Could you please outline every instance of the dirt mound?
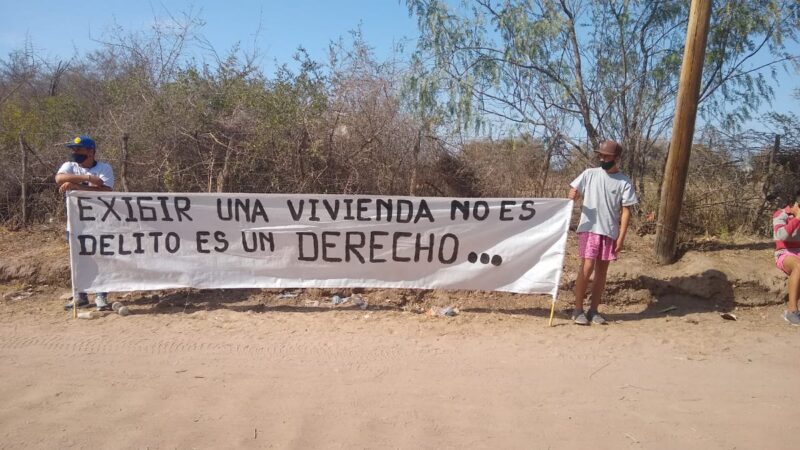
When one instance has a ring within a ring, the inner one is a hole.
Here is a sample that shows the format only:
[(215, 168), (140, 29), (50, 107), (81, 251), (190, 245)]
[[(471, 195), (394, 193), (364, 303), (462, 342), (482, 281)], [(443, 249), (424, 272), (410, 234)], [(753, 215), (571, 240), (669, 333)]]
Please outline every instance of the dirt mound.
[[(659, 265), (654, 257), (655, 237), (631, 235), (626, 242), (626, 247), (619, 260), (610, 265), (604, 302), (613, 307), (623, 307), (633, 305), (643, 305), (656, 311), (672, 305), (679, 305), (702, 310), (728, 310), (740, 306), (763, 306), (783, 303), (786, 299), (786, 277), (774, 266), (773, 243), (769, 239), (749, 237), (736, 237), (727, 239), (707, 238), (695, 240), (682, 244), (680, 250), (680, 259), (672, 265)], [(574, 235), (570, 235), (565, 270), (562, 280), (560, 299), (569, 304), (574, 297), (573, 292), (579, 262), (576, 252), (577, 246)]]
[(18, 231), (10, 231), (6, 229), (0, 228), (0, 282), (16, 282), (28, 284), (41, 284), (68, 285), (70, 281), (70, 271), (68, 249), (63, 226), (40, 226)]
[(763, 239), (739, 238), (735, 240), (723, 241), (710, 238), (684, 245), (681, 257), (674, 265), (659, 266), (652, 255), (653, 241), (644, 237), (636, 245), (643, 251), (629, 252), (617, 263), (611, 266), (608, 283), (610, 293), (619, 297), (620, 301), (639, 301), (648, 294), (656, 299), (679, 295), (723, 305), (761, 306), (785, 302), (786, 293), (786, 277), (774, 266), (773, 242)]

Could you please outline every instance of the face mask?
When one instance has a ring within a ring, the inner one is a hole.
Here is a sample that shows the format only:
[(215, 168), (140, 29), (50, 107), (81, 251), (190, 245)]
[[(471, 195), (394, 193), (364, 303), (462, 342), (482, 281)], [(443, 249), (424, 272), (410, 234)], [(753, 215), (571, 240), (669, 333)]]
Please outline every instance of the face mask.
[(72, 160), (77, 163), (80, 164), (81, 164), (86, 160), (88, 156), (87, 155), (79, 154), (72, 154)]
[(614, 167), (615, 163), (615, 161), (613, 160), (611, 161), (601, 161), (601, 165), (600, 163), (601, 168), (607, 171)]

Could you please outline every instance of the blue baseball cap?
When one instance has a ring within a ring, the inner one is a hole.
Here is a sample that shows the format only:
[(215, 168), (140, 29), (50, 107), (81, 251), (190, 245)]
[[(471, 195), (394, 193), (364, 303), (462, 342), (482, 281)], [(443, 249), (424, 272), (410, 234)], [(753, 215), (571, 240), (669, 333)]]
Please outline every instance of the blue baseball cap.
[(77, 147), (92, 149), (96, 149), (96, 144), (94, 140), (90, 137), (86, 135), (81, 135), (76, 137), (69, 143), (65, 144), (66, 147), (73, 148), (79, 148)]

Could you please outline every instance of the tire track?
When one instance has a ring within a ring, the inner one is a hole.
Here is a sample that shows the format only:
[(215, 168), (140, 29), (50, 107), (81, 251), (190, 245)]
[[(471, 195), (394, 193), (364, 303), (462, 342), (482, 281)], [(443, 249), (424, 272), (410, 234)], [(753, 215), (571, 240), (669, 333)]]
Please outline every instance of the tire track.
[[(29, 349), (37, 349), (65, 354), (117, 353), (124, 354), (165, 355), (194, 354), (194, 353), (268, 358), (283, 360), (293, 358), (311, 358), (323, 361), (349, 359), (379, 361), (395, 360), (403, 353), (413, 354), (419, 356), (441, 356), (445, 351), (429, 346), (420, 347), (414, 346), (406, 347), (394, 342), (371, 342), (366, 347), (345, 339), (338, 339), (334, 342), (319, 340), (290, 338), (249, 343), (241, 343), (145, 338), (134, 336), (122, 336), (111, 339), (106, 339), (99, 336), (76, 336), (68, 334), (61, 334), (46, 336), (0, 335), (0, 351), (23, 351)], [(240, 339), (248, 337), (236, 336)]]

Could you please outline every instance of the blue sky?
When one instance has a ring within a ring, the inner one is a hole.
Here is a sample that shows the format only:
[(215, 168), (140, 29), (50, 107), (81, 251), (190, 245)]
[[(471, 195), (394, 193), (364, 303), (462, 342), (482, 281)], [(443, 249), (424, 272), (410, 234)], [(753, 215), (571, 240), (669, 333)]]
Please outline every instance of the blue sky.
[(395, 0), (311, 0), (200, 2), (166, 0), (149, 2), (110, 0), (102, 1), (94, 0), (78, 2), (28, 0), (22, 1), (2, 0), (0, 19), (0, 55), (5, 56), (12, 50), (21, 48), (27, 36), (36, 50), (52, 57), (69, 58), (77, 47), (79, 53), (99, 46), (92, 39), (101, 39), (115, 22), (127, 30), (147, 30), (158, 20), (168, 20), (167, 11), (173, 14), (191, 10), (197, 11), (206, 23), (201, 32), (219, 53), (224, 53), (238, 41), (247, 50), (252, 50), (257, 31), (258, 37), (256, 43), (261, 52), (265, 67), (271, 67), (273, 61), (289, 62), (297, 47), (302, 45), (318, 60), (326, 55), (328, 42), (346, 35), (360, 25), (366, 41), (374, 48), (378, 56), (388, 55), (394, 43), (416, 37), (416, 23), (408, 15), (406, 5)]
[[(28, 0), (0, 0), (0, 57), (5, 57), (10, 51), (21, 48), (28, 38), (40, 56), (65, 59), (100, 46), (92, 39), (103, 39), (115, 23), (126, 30), (148, 30), (155, 22), (168, 20), (168, 12), (176, 14), (193, 9), (206, 23), (201, 32), (219, 53), (223, 54), (239, 41), (245, 51), (259, 48), (265, 73), (274, 71), (274, 61), (289, 63), (298, 46), (306, 48), (314, 59), (321, 60), (325, 58), (329, 42), (343, 36), (360, 26), (365, 39), (374, 49), (379, 59), (388, 56), (395, 44), (406, 41), (407, 52), (411, 50), (417, 33), (415, 19), (409, 17), (405, 3), (397, 0), (284, 0), (209, 2), (170, 0), (143, 2), (115, 0), (92, 0), (79, 2)], [(780, 69), (778, 82), (774, 83), (776, 94), (772, 106), (765, 105), (761, 111), (800, 112), (800, 101), (793, 94), (800, 86), (800, 76)], [(800, 54), (800, 45), (792, 44), (791, 53)]]

